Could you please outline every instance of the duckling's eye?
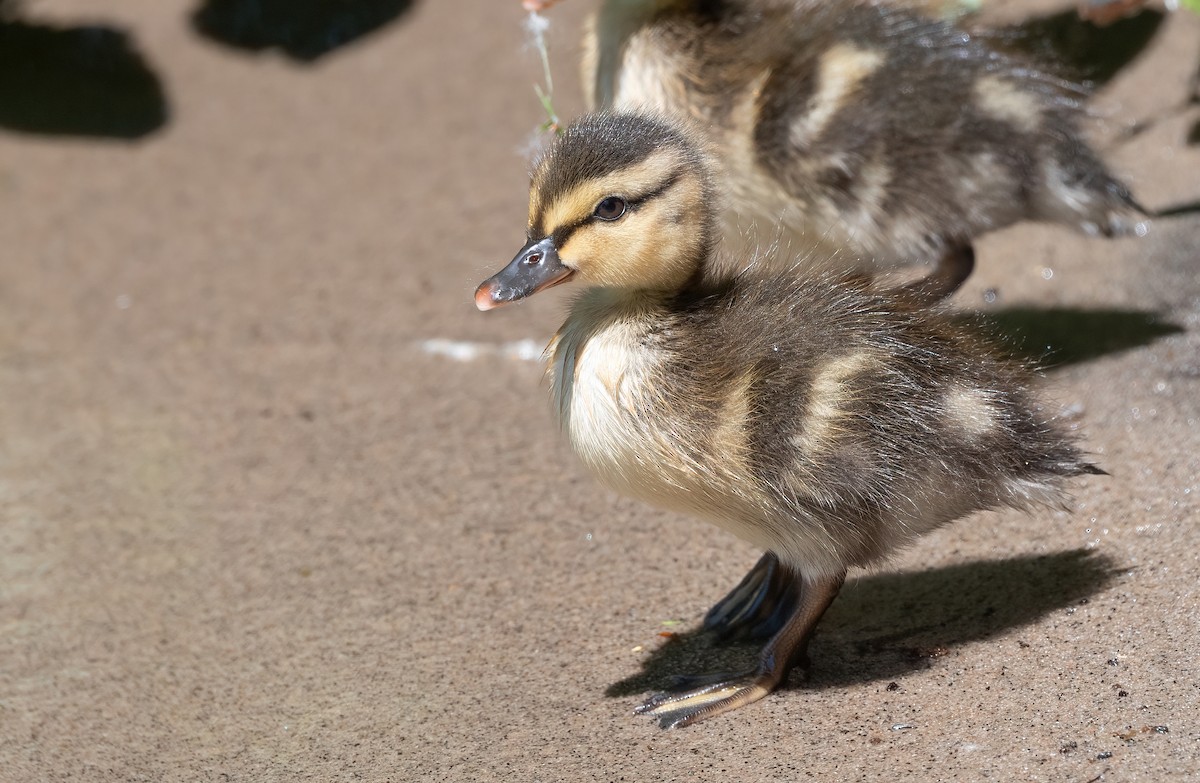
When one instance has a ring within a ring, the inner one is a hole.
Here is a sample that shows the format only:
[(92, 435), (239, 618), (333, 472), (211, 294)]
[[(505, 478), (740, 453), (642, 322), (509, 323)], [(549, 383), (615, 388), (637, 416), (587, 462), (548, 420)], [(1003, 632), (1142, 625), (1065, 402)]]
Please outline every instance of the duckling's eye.
[(594, 211), (594, 216), (602, 220), (611, 221), (620, 218), (625, 212), (627, 208), (627, 204), (625, 200), (619, 197), (611, 196), (602, 200), (597, 206)]

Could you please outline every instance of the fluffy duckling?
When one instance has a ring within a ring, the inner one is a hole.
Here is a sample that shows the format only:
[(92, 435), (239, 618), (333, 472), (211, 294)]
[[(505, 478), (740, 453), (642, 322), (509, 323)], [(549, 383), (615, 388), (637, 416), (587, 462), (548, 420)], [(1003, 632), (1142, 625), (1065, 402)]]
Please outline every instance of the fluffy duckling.
[[(1143, 216), (1124, 186), (1080, 137), (1081, 93), (1068, 84), (956, 27), (952, 22), (925, 17), (916, 9), (876, 0), (604, 0), (586, 28), (584, 66), (585, 95), (592, 109), (647, 110), (690, 121), (714, 144), (727, 201), (720, 227), (727, 244), (745, 250), (779, 241), (793, 253), (816, 247), (813, 255), (870, 273), (915, 262), (934, 263), (933, 271), (914, 288), (932, 300), (953, 293), (975, 266), (972, 241), (983, 233), (1025, 220), (1061, 222), (1092, 234), (1115, 235), (1134, 230)], [(556, 0), (525, 0), (528, 8), (546, 7)]]
[(756, 264), (730, 274), (717, 258), (713, 176), (705, 155), (682, 128), (644, 115), (605, 113), (583, 117), (556, 140), (536, 168), (532, 180), (526, 244), (507, 267), (481, 284), (474, 295), (478, 309), (489, 310), (573, 279), (587, 286), (547, 349), (554, 408), (577, 456), (602, 482), (622, 493), (711, 521), (767, 550), (766, 564), (718, 606), (724, 624), (754, 627), (774, 617), (774, 632), (753, 671), (730, 677), (704, 678), (694, 691), (655, 695), (640, 708), (667, 726), (687, 725), (758, 700), (782, 683), (792, 666), (806, 664), (805, 648), (819, 619), (838, 593), (849, 567), (868, 565), (932, 529), (980, 509), (1060, 502), (1063, 479), (1096, 471), (1030, 395), (1028, 372), (1000, 356), (958, 321), (910, 296), (874, 293), (858, 278), (835, 279)]

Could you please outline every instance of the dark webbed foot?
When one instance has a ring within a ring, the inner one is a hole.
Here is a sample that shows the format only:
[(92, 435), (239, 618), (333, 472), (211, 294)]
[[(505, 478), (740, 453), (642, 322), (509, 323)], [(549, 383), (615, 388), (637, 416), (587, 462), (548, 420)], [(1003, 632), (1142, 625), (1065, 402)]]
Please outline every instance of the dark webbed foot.
[[(756, 670), (740, 674), (689, 678), (696, 687), (681, 692), (656, 694), (636, 709), (636, 713), (653, 715), (663, 728), (683, 727), (735, 709), (761, 699), (784, 681), (791, 668), (805, 660), (808, 642), (820, 618), (836, 596), (844, 580), (844, 574), (799, 582), (798, 600), (781, 628), (762, 650)], [(764, 564), (765, 556), (750, 576)], [(736, 594), (743, 584), (730, 595)]]
[(904, 286), (901, 290), (913, 295), (922, 301), (932, 304), (953, 294), (972, 273), (975, 263), (975, 255), (972, 246), (968, 243), (948, 246), (929, 274), (919, 280)]
[(799, 577), (780, 562), (774, 554), (766, 552), (735, 588), (709, 610), (704, 619), (703, 629), (714, 632), (721, 641), (743, 638), (766, 639), (774, 635), (793, 612), (799, 597)]

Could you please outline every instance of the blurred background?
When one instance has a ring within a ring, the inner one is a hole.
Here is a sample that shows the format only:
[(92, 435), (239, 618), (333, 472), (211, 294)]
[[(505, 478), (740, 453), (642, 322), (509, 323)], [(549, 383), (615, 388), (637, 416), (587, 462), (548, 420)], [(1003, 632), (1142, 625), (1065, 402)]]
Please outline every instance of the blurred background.
[[(1150, 237), (1101, 243), (1053, 227), (1019, 226), (981, 242), (979, 270), (954, 302), (988, 311), (1003, 331), (1055, 367), (1050, 386), (1112, 477), (1083, 489), (1076, 514), (998, 515), (939, 534), (877, 575), (861, 577), (831, 614), (821, 658), (833, 674), (740, 720), (669, 738), (627, 715), (641, 692), (706, 648), (690, 640), (663, 662), (664, 622), (691, 625), (757, 556), (722, 533), (611, 497), (575, 466), (548, 417), (536, 354), (558, 324), (564, 294), (486, 315), (475, 313), (470, 294), (523, 243), (528, 165), (544, 115), (533, 89), (542, 71), (517, 0), (0, 0), (0, 780), (558, 779), (695, 776), (750, 748), (744, 780), (794, 777), (796, 763), (885, 774), (905, 753), (973, 778), (1033, 767), (1092, 777), (1101, 753), (1125, 764), (1131, 781), (1195, 768), (1197, 691), (1160, 685), (1195, 670), (1200, 401), (1200, 222), (1187, 215), (1156, 222)], [(967, 23), (1006, 27), (1011, 45), (1054, 60), (1098, 88), (1092, 137), (1145, 203), (1159, 209), (1200, 200), (1200, 19), (1153, 6), (1105, 28), (1081, 23), (1073, 2), (989, 2)], [(580, 112), (577, 38), (590, 0), (570, 0), (548, 14), (556, 110), (566, 119)], [(1012, 679), (986, 705), (945, 685), (954, 671), (990, 671), (1007, 657)], [(932, 670), (909, 650), (953, 648), (954, 664)], [(1068, 693), (1070, 713), (1029, 705), (1029, 694)], [(888, 731), (925, 703), (924, 734)], [(1088, 687), (1054, 682), (1070, 653)], [(1121, 741), (1112, 731), (1161, 723), (1172, 728)], [(962, 597), (962, 611), (922, 610), (947, 593)], [(994, 619), (962, 619), (985, 602), (1002, 608)], [(893, 629), (883, 642), (861, 629), (863, 619)]]

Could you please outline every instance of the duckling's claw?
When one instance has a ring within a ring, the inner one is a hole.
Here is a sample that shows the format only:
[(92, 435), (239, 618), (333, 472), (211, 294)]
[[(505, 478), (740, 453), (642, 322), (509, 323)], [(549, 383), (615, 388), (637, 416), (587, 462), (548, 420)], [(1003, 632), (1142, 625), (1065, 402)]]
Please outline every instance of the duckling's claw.
[(702, 627), (715, 633), (720, 641), (742, 638), (769, 638), (778, 630), (794, 608), (796, 596), (791, 594), (795, 575), (781, 563), (773, 553), (766, 552), (735, 588), (708, 611)]
[(757, 669), (738, 675), (711, 675), (692, 678), (699, 685), (693, 689), (675, 693), (657, 693), (635, 709), (635, 714), (647, 714), (655, 717), (663, 728), (683, 727), (735, 709), (761, 699), (785, 680), (790, 670), (797, 665), (807, 665), (806, 649), (814, 628), (839, 591), (845, 576), (844, 572), (836, 576), (805, 580), (800, 588), (793, 590), (799, 598), (783, 625), (762, 650)]
[(947, 247), (928, 275), (914, 282), (904, 286), (902, 290), (914, 296), (924, 303), (932, 304), (948, 297), (956, 291), (970, 275), (975, 265), (975, 253), (970, 242)]

